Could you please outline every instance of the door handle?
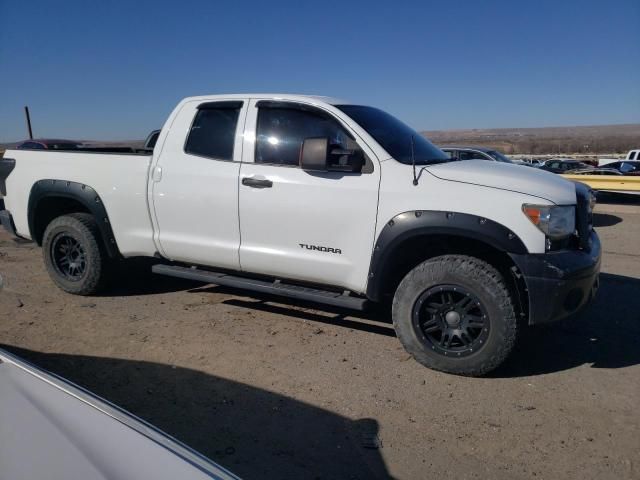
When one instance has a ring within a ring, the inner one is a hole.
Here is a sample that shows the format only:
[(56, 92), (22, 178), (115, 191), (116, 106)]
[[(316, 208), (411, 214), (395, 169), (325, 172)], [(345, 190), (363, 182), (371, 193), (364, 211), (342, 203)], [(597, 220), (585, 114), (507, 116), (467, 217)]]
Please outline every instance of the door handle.
[(252, 177), (243, 177), (242, 180), (242, 184), (253, 188), (270, 188), (273, 186), (273, 182), (271, 180)]

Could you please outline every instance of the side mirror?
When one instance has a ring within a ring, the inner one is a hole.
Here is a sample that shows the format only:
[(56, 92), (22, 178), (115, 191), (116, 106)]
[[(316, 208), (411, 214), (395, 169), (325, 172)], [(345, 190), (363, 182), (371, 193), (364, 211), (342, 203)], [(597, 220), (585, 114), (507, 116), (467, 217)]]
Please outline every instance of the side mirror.
[(311, 171), (324, 172), (328, 171), (328, 157), (329, 139), (324, 137), (320, 138), (308, 138), (304, 140), (301, 150), (299, 162), (300, 166), (303, 170)]
[(335, 171), (357, 173), (361, 172), (365, 163), (364, 153), (359, 149), (345, 149), (338, 147), (330, 147), (328, 138), (323, 137), (321, 138), (308, 138), (304, 140), (300, 155), (300, 166), (303, 170), (320, 172)]

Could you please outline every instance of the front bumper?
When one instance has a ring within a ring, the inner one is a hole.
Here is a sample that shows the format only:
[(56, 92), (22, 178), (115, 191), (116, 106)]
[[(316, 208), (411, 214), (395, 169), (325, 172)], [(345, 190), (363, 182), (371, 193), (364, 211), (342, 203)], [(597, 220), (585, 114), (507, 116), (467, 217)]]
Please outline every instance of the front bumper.
[(536, 254), (510, 255), (523, 276), (527, 291), (528, 299), (529, 325), (546, 323), (562, 319), (577, 312), (593, 300), (599, 285), (599, 276), (601, 260), (601, 247), (599, 239), (595, 231), (590, 231), (588, 243), (588, 248), (581, 250), (571, 250)]

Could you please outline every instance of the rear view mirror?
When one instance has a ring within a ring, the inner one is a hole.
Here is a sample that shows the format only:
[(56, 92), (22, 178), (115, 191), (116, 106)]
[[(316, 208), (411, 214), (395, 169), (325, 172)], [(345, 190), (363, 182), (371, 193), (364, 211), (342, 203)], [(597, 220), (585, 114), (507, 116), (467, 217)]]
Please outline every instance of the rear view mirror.
[(346, 149), (339, 147), (330, 147), (328, 138), (323, 137), (319, 138), (307, 138), (303, 143), (300, 155), (300, 166), (303, 170), (314, 171), (334, 171), (360, 173), (365, 163), (364, 153), (359, 149)]

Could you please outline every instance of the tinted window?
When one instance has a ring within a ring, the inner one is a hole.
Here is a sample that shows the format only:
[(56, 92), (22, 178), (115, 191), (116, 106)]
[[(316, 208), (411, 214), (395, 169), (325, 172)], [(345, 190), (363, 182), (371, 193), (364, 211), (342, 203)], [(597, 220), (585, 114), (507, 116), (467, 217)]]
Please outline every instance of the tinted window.
[(222, 160), (233, 160), (233, 154), (236, 128), (241, 105), (238, 101), (231, 104), (208, 104), (203, 108), (199, 109), (190, 130), (184, 152)]
[[(623, 162), (619, 165), (619, 170), (624, 173), (634, 172), (640, 168), (638, 165), (635, 165), (631, 163)], [(615, 168), (617, 167), (612, 167)]]
[(460, 160), (489, 160), (485, 155), (480, 152), (472, 151), (461, 151), (459, 156)]
[(51, 149), (64, 150), (74, 150), (78, 148), (78, 144), (68, 143), (57, 143), (55, 144), (49, 144), (49, 148)]
[(303, 142), (306, 138), (321, 137), (328, 137), (330, 146), (352, 149), (358, 148), (356, 143), (341, 125), (329, 115), (319, 111), (293, 108), (280, 108), (264, 107), (259, 109), (258, 116), (255, 162), (282, 165), (299, 165), (300, 152)]
[(26, 142), (19, 146), (18, 149), (45, 149), (44, 145), (34, 142)]
[(396, 160), (402, 163), (412, 164), (412, 137), (413, 139), (413, 148), (416, 164), (438, 163), (452, 161), (450, 157), (431, 143), (422, 135), (391, 115), (381, 110), (372, 107), (349, 105), (338, 105), (337, 107), (348, 115), (365, 130)]
[(513, 163), (512, 160), (505, 155), (500, 152), (496, 151), (488, 151), (490, 152), (486, 152), (497, 161), (503, 162), (506, 163)]

